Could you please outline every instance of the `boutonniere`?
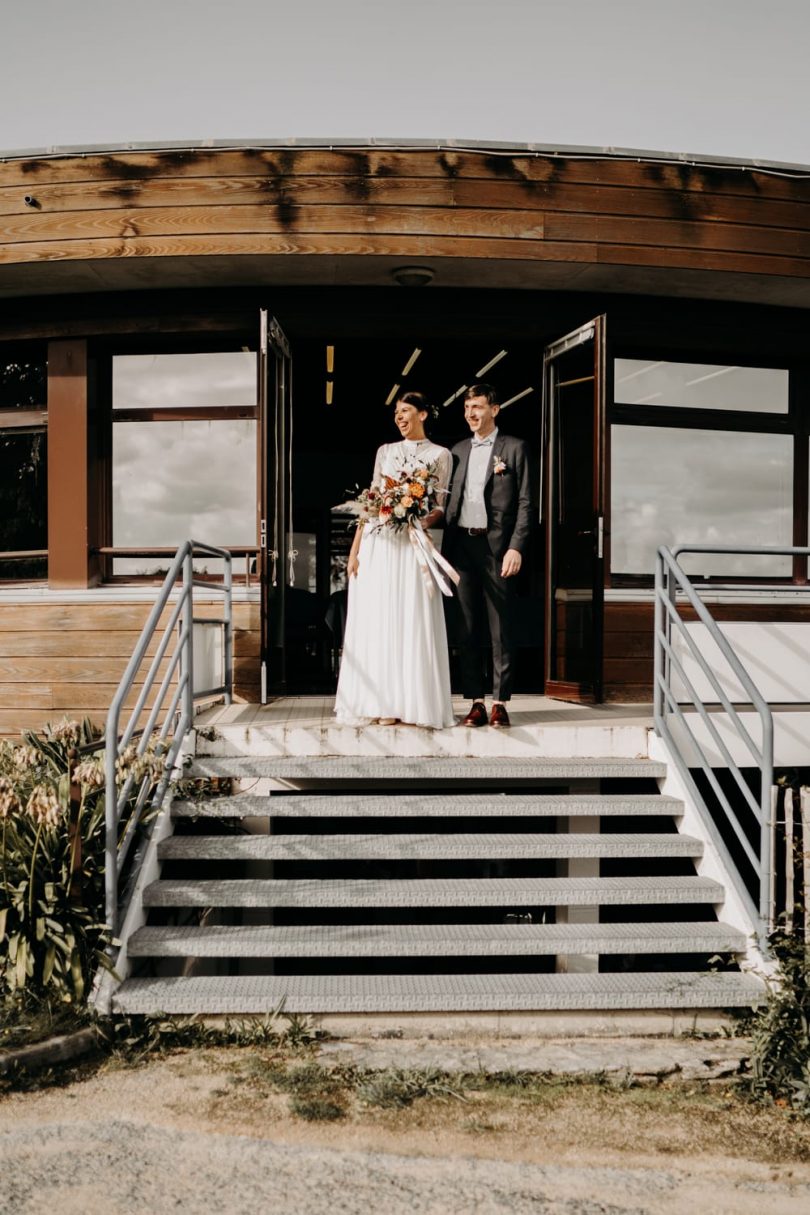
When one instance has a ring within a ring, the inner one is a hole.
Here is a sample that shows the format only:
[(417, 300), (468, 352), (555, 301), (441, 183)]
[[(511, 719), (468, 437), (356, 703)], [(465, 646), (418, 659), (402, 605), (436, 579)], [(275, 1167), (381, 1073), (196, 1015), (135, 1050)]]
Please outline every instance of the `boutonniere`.
[(503, 475), (507, 469), (507, 464), (498, 456), (494, 456), (494, 473), (497, 475)]

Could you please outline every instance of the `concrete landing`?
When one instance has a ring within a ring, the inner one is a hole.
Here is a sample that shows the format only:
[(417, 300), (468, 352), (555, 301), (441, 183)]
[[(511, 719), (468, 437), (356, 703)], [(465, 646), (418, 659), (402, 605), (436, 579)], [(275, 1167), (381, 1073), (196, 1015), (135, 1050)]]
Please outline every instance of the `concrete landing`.
[(745, 1038), (719, 1036), (712, 1038), (661, 1038), (645, 1036), (587, 1037), (520, 1037), (512, 1041), (502, 1038), (467, 1035), (439, 1040), (425, 1037), (385, 1039), (351, 1038), (330, 1040), (319, 1045), (318, 1061), (326, 1066), (351, 1067), (363, 1070), (412, 1069), (458, 1073), (519, 1073), (561, 1075), (604, 1075), (621, 1081), (628, 1077), (640, 1080), (723, 1081), (741, 1073), (748, 1064), (751, 1043)]
[[(509, 730), (455, 727), (437, 731), (408, 725), (354, 727), (335, 723), (333, 696), (279, 697), (267, 705), (241, 704), (208, 708), (195, 719), (197, 756), (295, 756), (504, 757), (610, 757), (634, 758), (647, 755), (647, 738), (652, 726), (651, 705), (573, 705), (539, 696), (515, 697), (509, 707), (512, 725)], [(459, 719), (465, 715), (469, 703), (456, 698), (453, 705)]]

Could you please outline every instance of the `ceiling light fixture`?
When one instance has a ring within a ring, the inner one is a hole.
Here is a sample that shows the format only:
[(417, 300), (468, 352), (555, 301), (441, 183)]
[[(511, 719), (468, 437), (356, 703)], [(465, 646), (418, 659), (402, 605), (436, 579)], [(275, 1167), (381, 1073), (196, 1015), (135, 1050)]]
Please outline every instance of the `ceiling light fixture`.
[(464, 392), (465, 392), (468, 386), (464, 384), (453, 394), (449, 397), (443, 402), (443, 407), (447, 407), (449, 405), (454, 401)]
[(334, 381), (330, 380), (326, 380), (326, 405), (332, 405), (333, 401)]
[(477, 378), (481, 377), (488, 371), (507, 354), (507, 350), (502, 350), (493, 358), (475, 373)]
[(386, 406), (390, 406), (395, 399), (399, 391), (400, 387), (400, 383), (395, 383), (392, 388), (387, 397), (385, 402)]
[(501, 404), (501, 409), (505, 408), (526, 396), (534, 391), (534, 387), (528, 387), (522, 391)]
[(326, 369), (328, 374), (332, 376), (334, 369), (334, 361), (335, 349), (334, 345), (326, 345)]
[(420, 348), (415, 348), (413, 352), (402, 370), (401, 375), (403, 378), (407, 376), (422, 352)]
[(395, 268), (391, 272), (392, 276), (398, 284), (407, 287), (416, 287), (425, 286), (433, 280), (435, 273), (432, 268), (421, 266), (403, 266)]

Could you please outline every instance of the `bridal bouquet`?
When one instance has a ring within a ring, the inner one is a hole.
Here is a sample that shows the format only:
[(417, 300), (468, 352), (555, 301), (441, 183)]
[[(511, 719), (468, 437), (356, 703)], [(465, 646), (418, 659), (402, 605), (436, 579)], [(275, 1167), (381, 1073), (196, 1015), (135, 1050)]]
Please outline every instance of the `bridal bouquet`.
[(397, 476), (382, 475), (381, 479), (336, 509), (355, 515), (357, 527), (365, 524), (374, 529), (387, 528), (405, 531), (412, 546), (429, 595), (437, 588), (446, 596), (452, 596), (451, 583), (459, 584), (459, 575), (435, 547), (420, 523), (438, 504), (438, 473), (436, 464), (426, 462), (402, 465)]
[(398, 529), (415, 526), (436, 507), (438, 478), (435, 464), (423, 463), (403, 467), (398, 478), (385, 475), (378, 481), (362, 491), (337, 509), (354, 514), (358, 525), (368, 523), (376, 527), (387, 527)]

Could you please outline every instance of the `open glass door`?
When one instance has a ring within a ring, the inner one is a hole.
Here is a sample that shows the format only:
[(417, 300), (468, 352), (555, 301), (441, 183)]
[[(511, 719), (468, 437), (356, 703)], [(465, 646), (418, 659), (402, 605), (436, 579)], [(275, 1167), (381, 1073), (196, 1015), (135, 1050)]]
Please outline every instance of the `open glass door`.
[(259, 378), (259, 395), (258, 526), (260, 551), (258, 571), (261, 589), (260, 629), (261, 635), (261, 701), (265, 704), (269, 692), (279, 694), (286, 690), (287, 678), (285, 655), (286, 595), (289, 568), (294, 557), (293, 542), (291, 467), (292, 416), (291, 381), (291, 354), (289, 344), (277, 321), (264, 308), (260, 311)]
[(574, 701), (600, 701), (602, 697), (604, 574), (603, 533), (606, 487), (605, 370), (606, 318), (602, 315), (547, 347), (544, 354), (545, 487), (544, 500), (547, 546), (546, 607), (546, 695)]

